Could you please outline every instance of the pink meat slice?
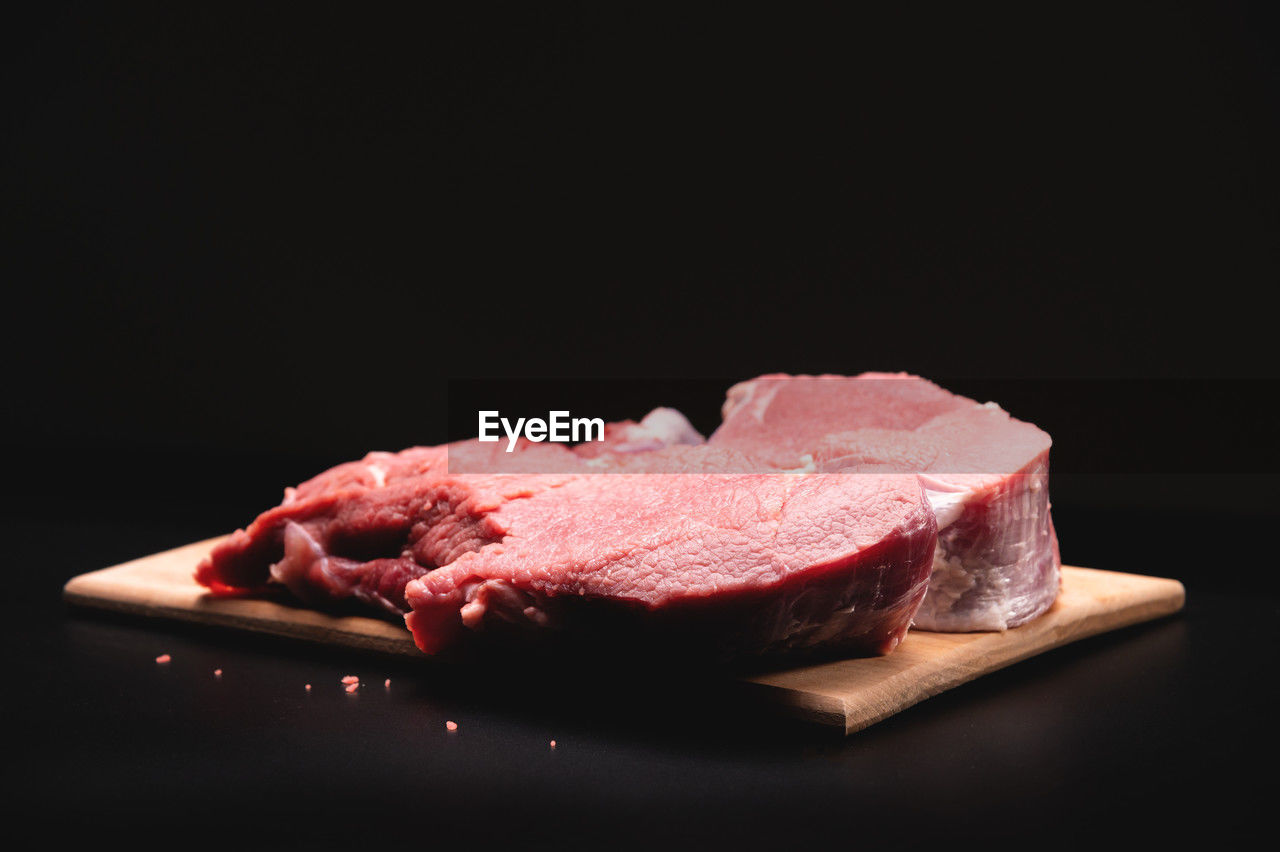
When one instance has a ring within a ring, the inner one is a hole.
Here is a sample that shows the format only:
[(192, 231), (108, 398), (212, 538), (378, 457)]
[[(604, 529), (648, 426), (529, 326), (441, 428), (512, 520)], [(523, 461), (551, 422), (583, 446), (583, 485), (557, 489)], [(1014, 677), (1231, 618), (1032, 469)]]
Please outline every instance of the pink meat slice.
[[(559, 484), (567, 475), (600, 470), (611, 458), (651, 452), (668, 446), (698, 444), (704, 441), (678, 410), (659, 407), (639, 422), (607, 424), (605, 440), (571, 449), (559, 444), (518, 441), (515, 452), (506, 452), (506, 442), (464, 441), (445, 446), (409, 448), (398, 453), (373, 452), (358, 461), (340, 464), (285, 492), (283, 501), (217, 547), (197, 568), (196, 580), (220, 595), (264, 592), (271, 584), (281, 584), (302, 600), (323, 605), (352, 598), (391, 613), (407, 612), (403, 588), (409, 581), (490, 539), (484, 523), (484, 500), (516, 499)], [(480, 476), (467, 482), (473, 493), (465, 493), (449, 478), (453, 473)]]
[(683, 444), (640, 452), (618, 452), (585, 459), (558, 445), (520, 443), (514, 458), (489, 443), (466, 442), (445, 447), (413, 448), (397, 454), (379, 453), (332, 469), (287, 492), (285, 500), (221, 544), (197, 569), (197, 579), (218, 594), (244, 594), (282, 584), (304, 601), (320, 604), (353, 599), (395, 614), (405, 613), (419, 647), (434, 653), (499, 622), (504, 630), (573, 628), (576, 613), (606, 611), (636, 628), (632, 633), (707, 645), (717, 655), (770, 654), (817, 647), (883, 654), (900, 642), (925, 592), (937, 528), (920, 483), (914, 476), (745, 473), (765, 466), (738, 451)]
[(815, 376), (766, 375), (732, 386), (722, 407), (723, 422), (710, 439), (711, 444), (744, 450), (782, 469), (798, 466), (827, 435), (857, 429), (878, 429), (890, 433), (914, 430), (939, 414), (962, 409), (970, 402), (922, 379), (901, 374), (866, 373), (854, 378), (833, 375)]
[(518, 441), (515, 453), (506, 453), (506, 442), (466, 441), (444, 446), (410, 448), (397, 453), (371, 452), (361, 460), (340, 464), (295, 487), (286, 488), (281, 505), (268, 510), (220, 545), (197, 567), (196, 580), (218, 594), (245, 594), (265, 591), (273, 584), (282, 585), (304, 601), (323, 605), (352, 598), (397, 615), (407, 611), (403, 588), (410, 580), (489, 540), (481, 512), (471, 512), (475, 498), (446, 485), (451, 474), (502, 476), (526, 474), (521, 480), (474, 479), (470, 485), (489, 499), (511, 499), (559, 484), (566, 475), (599, 469), (587, 464), (590, 456), (658, 449), (668, 445), (700, 443), (704, 440), (678, 411), (658, 408), (639, 423), (607, 424), (605, 441), (583, 446), (604, 447), (600, 452), (577, 452), (558, 444)]
[[(773, 654), (820, 647), (868, 653), (888, 653), (902, 639), (925, 591), (936, 537), (935, 521), (916, 477), (899, 475), (847, 475), (602, 473), (578, 478), (524, 499), (504, 501), (486, 517), (498, 539), (408, 583), (405, 596), (412, 609), (406, 620), (419, 647), (429, 654), (446, 650), (469, 632), (494, 623), (525, 628), (557, 626), (576, 608), (603, 602), (639, 617), (626, 621), (715, 646), (716, 655)], [(741, 461), (703, 462), (706, 468), (740, 465)]]
[(939, 535), (928, 592), (914, 620), (918, 628), (945, 631), (1004, 630), (1036, 617), (1052, 605), (1059, 591), (1060, 559), (1049, 510), (1048, 481), (1049, 436), (1032, 424), (1018, 421), (992, 403), (982, 404), (953, 394), (921, 378), (904, 374), (867, 373), (857, 377), (768, 375), (734, 386), (724, 406), (724, 424), (710, 437), (711, 446), (735, 448), (766, 459), (778, 467), (821, 471), (917, 473), (936, 515)]
[(485, 517), (497, 500), (518, 499), (562, 483), (585, 464), (562, 446), (522, 444), (504, 464), (538, 470), (561, 469), (558, 473), (470, 475), (468, 489), (460, 489), (449, 472), (450, 458), (464, 457), (476, 470), (495, 465), (489, 445), (465, 444), (408, 449), (399, 453), (371, 453), (360, 461), (342, 464), (285, 492), (284, 501), (220, 543), (197, 568), (196, 580), (218, 595), (264, 592), (273, 584), (283, 585), (300, 599), (317, 605), (353, 599), (400, 616), (408, 610), (403, 588), (412, 579), (496, 538)]

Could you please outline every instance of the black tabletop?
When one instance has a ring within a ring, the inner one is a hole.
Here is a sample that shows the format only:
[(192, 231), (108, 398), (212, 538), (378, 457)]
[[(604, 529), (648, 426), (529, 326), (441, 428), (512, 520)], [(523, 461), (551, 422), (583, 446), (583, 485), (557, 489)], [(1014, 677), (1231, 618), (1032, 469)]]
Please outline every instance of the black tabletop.
[[(20, 603), (11, 614), (4, 803), (11, 816), (156, 846), (462, 842), (480, 846), (696, 846), (716, 841), (761, 848), (812, 841), (931, 846), (961, 842), (1082, 847), (1207, 832), (1228, 837), (1262, 825), (1269, 792), (1248, 770), (1274, 766), (1276, 693), (1269, 663), (1278, 638), (1275, 589), (1239, 588), (1231, 565), (1266, 540), (1266, 524), (1213, 525), (1219, 539), (1178, 535), (1190, 525), (1184, 518), (1059, 511), (1058, 524), (1069, 562), (1184, 578), (1190, 592), (1185, 613), (1050, 652), (944, 694), (849, 738), (757, 709), (722, 690), (716, 673), (671, 681), (549, 664), (529, 672), (494, 666), (444, 667), (172, 623), (110, 616), (66, 607), (58, 593), (66, 577), (220, 532), (158, 508), (149, 515), (91, 521), (9, 520), (7, 532)], [(364, 685), (350, 696), (339, 681), (353, 673)], [(1123, 531), (1142, 529), (1145, 545)]]

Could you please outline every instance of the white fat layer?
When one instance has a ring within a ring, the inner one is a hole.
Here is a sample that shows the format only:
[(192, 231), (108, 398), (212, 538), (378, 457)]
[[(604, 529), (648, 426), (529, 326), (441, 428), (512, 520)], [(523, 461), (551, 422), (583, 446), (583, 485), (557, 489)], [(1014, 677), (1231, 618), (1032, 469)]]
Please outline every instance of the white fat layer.
[(660, 407), (653, 410), (642, 419), (638, 425), (643, 429), (645, 434), (659, 438), (665, 446), (680, 444), (695, 445), (705, 443), (705, 439), (692, 425), (682, 413), (674, 409)]
[(781, 472), (789, 474), (811, 474), (817, 472), (817, 467), (813, 459), (811, 454), (804, 454), (799, 458), (800, 464), (798, 467), (784, 470)]
[(964, 510), (966, 499), (970, 494), (965, 491), (952, 491), (948, 492), (938, 491), (926, 488), (926, 496), (935, 515), (939, 531), (944, 529), (959, 519)]

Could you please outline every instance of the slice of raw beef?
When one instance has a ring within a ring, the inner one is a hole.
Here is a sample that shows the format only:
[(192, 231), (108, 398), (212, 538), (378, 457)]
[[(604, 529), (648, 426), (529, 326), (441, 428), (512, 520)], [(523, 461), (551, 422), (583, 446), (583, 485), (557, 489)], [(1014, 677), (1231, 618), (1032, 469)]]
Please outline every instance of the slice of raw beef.
[[(935, 522), (916, 477), (905, 475), (821, 475), (693, 473), (603, 473), (578, 477), (522, 499), (482, 498), (469, 501), (485, 507), (484, 523), (493, 540), (408, 583), (405, 596), (412, 609), (406, 620), (420, 648), (432, 654), (450, 647), (468, 632), (491, 627), (532, 629), (590, 623), (631, 640), (718, 657), (776, 654), (815, 648), (863, 653), (888, 653), (901, 641), (925, 591), (936, 537)], [(710, 470), (722, 463), (703, 459)], [(699, 464), (686, 456), (680, 465)]]
[(219, 545), (197, 569), (196, 580), (218, 594), (239, 594), (265, 590), (272, 583), (283, 585), (301, 599), (315, 603), (331, 603), (351, 598), (396, 614), (407, 612), (404, 584), (484, 539), (483, 529), (472, 530), (478, 539), (467, 538), (467, 530), (433, 525), (421, 517), (435, 510), (447, 519), (449, 506), (423, 508), (424, 501), (444, 500), (442, 480), (450, 474), (532, 474), (518, 483), (508, 482), (495, 493), (521, 496), (562, 481), (565, 474), (590, 472), (608, 464), (606, 459), (588, 463), (588, 458), (650, 451), (672, 445), (700, 443), (704, 440), (678, 411), (659, 407), (639, 422), (607, 424), (604, 441), (581, 445), (576, 452), (562, 445), (518, 440), (515, 452), (506, 452), (506, 442), (467, 441), (439, 447), (414, 447), (398, 453), (372, 452), (359, 461), (340, 464), (295, 487), (286, 488), (282, 504), (261, 514), (254, 522)]
[[(740, 472), (763, 465), (734, 451), (693, 445), (583, 458), (558, 445), (520, 443), (514, 460), (490, 444), (468, 443), (372, 455), (326, 472), (288, 492), (284, 502), (220, 545), (198, 569), (198, 580), (219, 593), (242, 593), (281, 583), (304, 600), (320, 603), (354, 599), (396, 614), (412, 610), (407, 620), (422, 650), (438, 653), (474, 631), (496, 627), (501, 632), (580, 628), (717, 657), (778, 653), (816, 648), (881, 654), (893, 649), (905, 633), (926, 589), (937, 527), (920, 483), (913, 475), (806, 475)], [(454, 474), (452, 467), (500, 472)]]
[(940, 533), (928, 593), (914, 621), (918, 628), (947, 631), (1001, 630), (1023, 623), (1049, 609), (1058, 594), (1060, 559), (1049, 510), (1048, 489), (1049, 436), (1035, 426), (1016, 420), (993, 403), (981, 404), (950, 393), (924, 379), (904, 374), (867, 373), (857, 377), (768, 375), (732, 387), (725, 404), (723, 425), (710, 438), (711, 445), (742, 450), (779, 467), (821, 471), (918, 473), (936, 515)]
[[(466, 502), (482, 492), (486, 499), (517, 499), (563, 483), (586, 465), (563, 446), (521, 443), (515, 453), (494, 459), (494, 444), (467, 442), (454, 445), (408, 449), (399, 453), (372, 452), (361, 461), (341, 464), (294, 488), (286, 489), (284, 500), (218, 545), (196, 570), (196, 580), (218, 594), (240, 594), (264, 591), (272, 584), (281, 584), (302, 600), (319, 604), (339, 602), (351, 598), (401, 616), (408, 609), (403, 590), (408, 581), (470, 549), (477, 549), (494, 538), (485, 524), (484, 507)], [(455, 465), (481, 471), (500, 464), (509, 469), (559, 470), (554, 473), (471, 474), (472, 494), (452, 486), (454, 480), (469, 478), (449, 475), (451, 456)]]

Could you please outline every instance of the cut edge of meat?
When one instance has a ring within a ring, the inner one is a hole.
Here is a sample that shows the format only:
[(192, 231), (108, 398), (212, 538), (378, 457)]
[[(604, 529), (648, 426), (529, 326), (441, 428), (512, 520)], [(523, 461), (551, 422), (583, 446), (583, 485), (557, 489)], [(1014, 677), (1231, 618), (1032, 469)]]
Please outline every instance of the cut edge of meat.
[[(710, 438), (710, 443), (764, 453), (774, 450), (773, 461), (809, 461), (816, 470), (905, 470), (916, 465), (938, 520), (939, 539), (929, 591), (915, 618), (917, 628), (949, 632), (1004, 630), (1040, 616), (1054, 604), (1060, 588), (1060, 558), (1048, 500), (1048, 456), (1052, 441), (1042, 429), (1014, 418), (994, 403), (980, 404), (911, 374), (865, 373), (855, 377), (765, 375), (732, 386), (723, 407), (725, 421)], [(886, 428), (881, 416), (862, 402), (839, 399), (843, 381), (853, 395), (866, 391), (874, 398), (902, 389), (922, 402), (921, 416)], [(794, 423), (799, 399), (808, 395), (803, 411), (809, 422)], [(863, 410), (873, 413), (869, 424), (856, 419)], [(908, 383), (861, 386), (865, 380)], [(782, 406), (782, 420), (770, 409), (776, 402)], [(956, 435), (970, 434), (968, 442)]]
[[(715, 594), (694, 591), (661, 598), (659, 603), (589, 592), (571, 583), (563, 588), (532, 584), (526, 579), (518, 588), (506, 577), (480, 573), (461, 563), (411, 582), (405, 592), (412, 610), (405, 618), (419, 648), (429, 654), (440, 654), (495, 625), (527, 633), (567, 627), (571, 633), (595, 635), (599, 641), (617, 641), (620, 635), (659, 646), (677, 636), (688, 651), (696, 644), (718, 659), (747, 655), (767, 657), (819, 649), (878, 654), (891, 652), (903, 638), (926, 591), (937, 534), (936, 521), (925, 500), (922, 487), (912, 481), (919, 498), (881, 538), (828, 563), (817, 562), (765, 582), (715, 588)], [(484, 559), (483, 551), (468, 555), (468, 560)], [(509, 542), (501, 545), (502, 556), (508, 556)]]

